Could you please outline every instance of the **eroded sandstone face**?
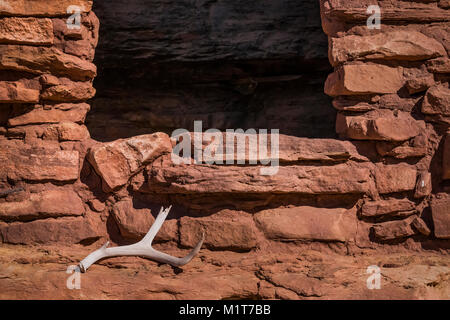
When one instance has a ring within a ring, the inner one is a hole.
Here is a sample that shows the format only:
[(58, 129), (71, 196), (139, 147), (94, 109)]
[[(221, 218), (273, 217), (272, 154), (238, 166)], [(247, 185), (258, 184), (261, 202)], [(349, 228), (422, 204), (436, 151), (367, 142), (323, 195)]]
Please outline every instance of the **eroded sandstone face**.
[[(431, 248), (442, 254), (449, 248), (450, 218), (449, 8), (448, 1), (378, 1), (383, 11), (381, 30), (368, 30), (366, 25), (368, 1), (301, 1), (225, 2), (153, 1), (151, 10), (141, 1), (54, 1), (34, 0), (31, 7), (24, 1), (7, 1), (10, 6), (0, 6), (0, 209), (0, 240), (2, 244), (43, 245), (64, 251), (65, 246), (100, 246), (99, 239), (120, 243), (139, 240), (148, 230), (161, 206), (174, 205), (170, 216), (155, 242), (180, 256), (185, 249), (194, 247), (203, 230), (206, 235), (203, 258), (193, 261), (195, 271), (202, 264), (224, 281), (200, 282), (201, 292), (195, 295), (186, 283), (199, 280), (189, 272), (181, 281), (171, 272), (163, 272), (176, 292), (156, 288), (151, 298), (271, 298), (340, 297), (312, 266), (297, 266), (296, 253), (306, 249), (342, 254), (368, 252), (382, 254), (406, 248), (418, 251)], [(174, 128), (192, 130), (193, 120), (202, 120), (206, 128), (280, 128), (279, 170), (275, 176), (260, 175), (261, 165), (175, 164), (170, 155), (175, 142), (168, 137)], [(68, 29), (66, 21), (68, 3), (83, 6), (80, 29)], [(232, 275), (215, 269), (225, 266), (233, 269)], [(83, 256), (71, 257), (59, 263), (82, 260)], [(350, 297), (366, 297), (359, 290)], [(283, 262), (274, 265), (281, 251)], [(409, 293), (401, 291), (398, 296), (409, 297)]]

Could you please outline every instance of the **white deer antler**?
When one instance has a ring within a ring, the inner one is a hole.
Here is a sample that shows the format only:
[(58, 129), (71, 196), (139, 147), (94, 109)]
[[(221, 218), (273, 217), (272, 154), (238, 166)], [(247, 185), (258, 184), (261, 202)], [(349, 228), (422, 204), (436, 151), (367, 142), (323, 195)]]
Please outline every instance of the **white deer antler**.
[(98, 260), (109, 257), (118, 256), (141, 256), (149, 258), (155, 261), (169, 264), (177, 267), (182, 266), (190, 262), (195, 255), (199, 252), (204, 240), (205, 236), (203, 232), (202, 238), (193, 250), (188, 255), (183, 258), (174, 257), (156, 250), (152, 248), (152, 242), (154, 238), (164, 222), (172, 206), (168, 207), (170, 208), (165, 209), (162, 207), (154, 223), (144, 238), (136, 244), (111, 248), (107, 248), (109, 244), (109, 241), (99, 249), (93, 252), (80, 262), (80, 268), (81, 272), (86, 272), (89, 267)]

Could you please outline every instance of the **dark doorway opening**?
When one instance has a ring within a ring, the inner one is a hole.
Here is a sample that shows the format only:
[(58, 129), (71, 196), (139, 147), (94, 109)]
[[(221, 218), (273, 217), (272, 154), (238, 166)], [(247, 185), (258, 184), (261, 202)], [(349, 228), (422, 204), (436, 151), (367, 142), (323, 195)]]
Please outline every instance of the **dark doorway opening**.
[(107, 141), (159, 131), (170, 133), (177, 128), (193, 129), (194, 120), (203, 120), (203, 129), (280, 129), (280, 133), (289, 135), (316, 138), (335, 138), (335, 113), (329, 98), (322, 91), (327, 76), (332, 70), (327, 57), (327, 39), (321, 27), (318, 1), (300, 0), (223, 1), (161, 0), (95, 0), (94, 11), (101, 21), (100, 38), (95, 61), (99, 74), (95, 82), (98, 95), (91, 101), (92, 109), (88, 116), (87, 125), (93, 138), (102, 141)]

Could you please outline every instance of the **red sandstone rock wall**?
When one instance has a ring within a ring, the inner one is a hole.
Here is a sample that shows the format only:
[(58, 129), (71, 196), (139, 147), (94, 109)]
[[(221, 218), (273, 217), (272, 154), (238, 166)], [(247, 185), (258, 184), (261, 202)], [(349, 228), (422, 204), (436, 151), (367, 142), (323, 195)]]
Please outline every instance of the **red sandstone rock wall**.
[(342, 140), (280, 136), (280, 170), (276, 176), (260, 176), (258, 166), (174, 165), (169, 158), (173, 143), (165, 133), (157, 133), (105, 143), (93, 141), (83, 123), (90, 108), (86, 101), (96, 93), (92, 85), (97, 69), (92, 62), (98, 38), (99, 21), (91, 10), (92, 1), (78, 1), (84, 8), (81, 31), (69, 30), (66, 25), (68, 2), (36, 0), (29, 8), (20, 3), (0, 9), (0, 160), (0, 238), (2, 242), (14, 244), (89, 243), (101, 237), (119, 242), (139, 239), (147, 230), (160, 206), (171, 204), (175, 206), (157, 239), (184, 248), (194, 246), (202, 231), (206, 231), (205, 247), (212, 250), (252, 251), (283, 241), (297, 246), (309, 241), (346, 250), (350, 248), (376, 248), (398, 244), (416, 248), (423, 246), (446, 247), (450, 237), (449, 186), (450, 172), (449, 49), (449, 1), (378, 1), (383, 10), (381, 30), (368, 30), (365, 25), (367, 1), (321, 1), (323, 26), (329, 37), (330, 62), (335, 69), (324, 85), (326, 93), (334, 97), (333, 106), (339, 111), (335, 127)]

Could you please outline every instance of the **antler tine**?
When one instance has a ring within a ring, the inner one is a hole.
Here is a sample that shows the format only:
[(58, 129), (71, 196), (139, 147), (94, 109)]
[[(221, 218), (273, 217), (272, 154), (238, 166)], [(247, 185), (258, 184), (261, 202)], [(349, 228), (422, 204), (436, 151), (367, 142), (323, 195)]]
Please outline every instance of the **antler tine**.
[(109, 241), (99, 249), (93, 252), (80, 262), (80, 268), (81, 272), (86, 272), (91, 265), (101, 259), (116, 256), (141, 256), (149, 258), (158, 262), (165, 263), (178, 267), (182, 266), (190, 262), (195, 255), (199, 252), (204, 241), (205, 235), (203, 232), (202, 238), (191, 252), (186, 256), (182, 258), (174, 257), (156, 250), (152, 248), (152, 242), (157, 233), (160, 229), (172, 207), (172, 205), (166, 209), (162, 208), (161, 209), (154, 223), (147, 234), (141, 241), (132, 245), (109, 248), (108, 249)]

